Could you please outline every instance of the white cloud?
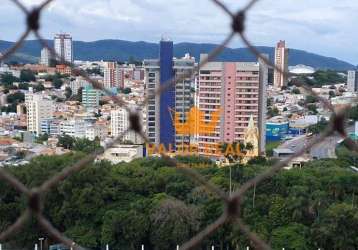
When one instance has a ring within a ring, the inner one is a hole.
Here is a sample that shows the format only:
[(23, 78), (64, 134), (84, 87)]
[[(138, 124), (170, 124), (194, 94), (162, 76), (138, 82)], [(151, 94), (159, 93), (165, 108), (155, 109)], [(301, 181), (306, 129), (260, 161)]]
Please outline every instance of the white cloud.
[[(176, 42), (189, 41), (196, 42), (217, 43), (223, 40), (230, 31), (231, 20), (209, 0), (54, 0), (42, 17), (43, 23), (41, 32), (47, 37), (51, 38), (55, 32), (64, 31), (71, 33), (76, 40), (96, 40), (108, 38), (130, 40), (158, 41), (163, 34), (168, 35)], [(358, 48), (354, 45), (358, 37), (355, 26), (358, 21), (358, 2), (349, 0), (275, 0), (262, 0), (248, 13), (247, 28), (248, 35), (255, 44), (273, 46), (278, 39), (285, 39), (290, 47), (307, 50), (355, 62), (358, 62)], [(0, 39), (9, 40), (15, 40), (23, 28), (24, 19), (19, 11), (9, 1), (0, 5), (1, 24)], [(248, 1), (222, 0), (233, 12), (245, 5)], [(39, 4), (41, 0), (23, 0), (22, 2), (28, 6)], [(232, 46), (241, 46), (242, 44), (236, 39)]]

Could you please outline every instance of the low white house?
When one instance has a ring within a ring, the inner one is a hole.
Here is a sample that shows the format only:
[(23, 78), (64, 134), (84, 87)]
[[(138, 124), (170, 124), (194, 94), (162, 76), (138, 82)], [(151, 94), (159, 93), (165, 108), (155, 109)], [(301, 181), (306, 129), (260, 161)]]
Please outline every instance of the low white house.
[(143, 156), (143, 145), (131, 145), (117, 144), (105, 151), (104, 154), (99, 157), (98, 160), (107, 160), (114, 164), (117, 164), (123, 162), (130, 162), (134, 160), (135, 159), (144, 157)]

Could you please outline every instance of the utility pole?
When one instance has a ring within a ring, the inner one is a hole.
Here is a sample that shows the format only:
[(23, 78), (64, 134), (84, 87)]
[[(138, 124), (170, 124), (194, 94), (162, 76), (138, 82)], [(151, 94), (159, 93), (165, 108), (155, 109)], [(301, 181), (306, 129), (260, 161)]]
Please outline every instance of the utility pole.
[(232, 190), (232, 172), (231, 165), (229, 165), (230, 178), (229, 183), (229, 187), (230, 191), (229, 192), (231, 198)]
[(255, 207), (255, 203), (256, 189), (256, 182), (254, 185), (253, 198), (252, 203), (254, 209)]
[[(354, 208), (355, 197), (355, 193), (353, 190), (352, 204), (352, 208)], [(1, 250), (1, 249), (0, 248), (0, 250)]]

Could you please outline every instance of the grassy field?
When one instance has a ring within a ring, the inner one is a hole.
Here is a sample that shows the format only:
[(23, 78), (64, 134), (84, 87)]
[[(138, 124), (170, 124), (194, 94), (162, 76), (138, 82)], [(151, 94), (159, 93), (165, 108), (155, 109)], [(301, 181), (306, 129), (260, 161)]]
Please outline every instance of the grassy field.
[(273, 154), (273, 149), (274, 149), (279, 146), (282, 142), (280, 141), (272, 141), (267, 143), (266, 144), (266, 155), (268, 156), (272, 156)]

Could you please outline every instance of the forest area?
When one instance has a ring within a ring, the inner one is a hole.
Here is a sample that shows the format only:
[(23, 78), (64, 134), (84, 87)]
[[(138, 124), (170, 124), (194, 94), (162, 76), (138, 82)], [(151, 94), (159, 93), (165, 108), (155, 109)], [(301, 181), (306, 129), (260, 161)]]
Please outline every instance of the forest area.
[[(224, 208), (222, 201), (200, 185), (189, 178), (165, 159), (155, 158), (146, 158), (116, 165), (103, 161), (89, 165), (83, 170), (66, 179), (59, 185), (51, 190), (44, 199), (44, 215), (65, 235), (87, 249), (104, 249), (107, 243), (111, 249), (140, 249), (141, 244), (152, 250), (175, 249), (176, 245), (181, 245), (220, 216)], [(261, 184), (246, 194), (243, 200), (241, 215), (250, 228), (275, 249), (358, 249), (358, 175), (348, 167), (356, 161), (357, 155), (341, 149), (339, 159), (314, 161), (307, 164), (301, 169), (283, 170)], [(36, 187), (65, 167), (87, 155), (77, 152), (62, 156), (40, 157), (33, 159), (29, 165), (17, 167), (6, 168), (29, 187)], [(25, 210), (27, 202), (19, 193), (3, 181), (0, 181), (0, 231), (4, 230)], [(242, 249), (250, 244), (245, 235), (241, 233), (235, 223), (227, 223), (209, 238), (204, 241), (201, 249), (207, 249), (214, 244), (218, 249)], [(39, 237), (45, 237), (48, 245), (58, 243), (51, 240), (46, 233), (40, 230), (33, 218), (21, 231), (4, 243), (4, 249), (32, 249)], [(232, 183), (234, 191), (245, 182), (271, 166), (272, 162), (261, 158), (252, 160), (246, 165), (235, 165), (231, 167)], [(229, 193), (230, 168), (219, 168), (215, 167), (199, 168), (194, 167), (203, 160), (199, 158), (182, 158), (178, 161), (188, 163), (208, 180)]]

